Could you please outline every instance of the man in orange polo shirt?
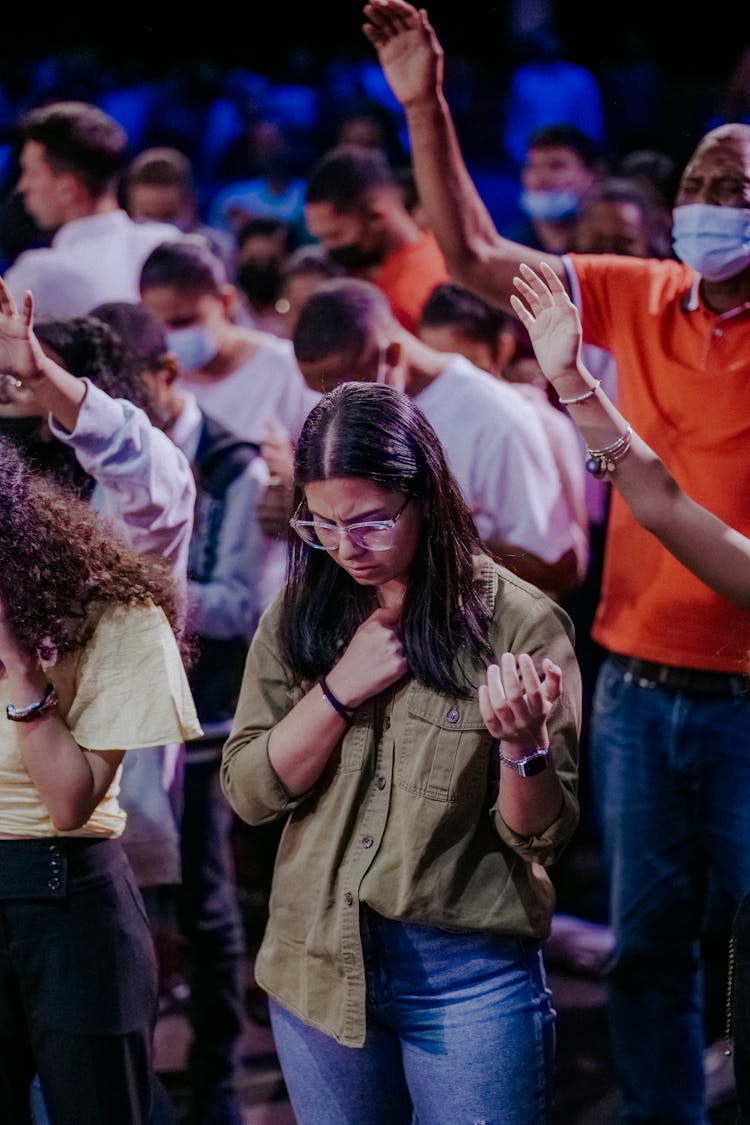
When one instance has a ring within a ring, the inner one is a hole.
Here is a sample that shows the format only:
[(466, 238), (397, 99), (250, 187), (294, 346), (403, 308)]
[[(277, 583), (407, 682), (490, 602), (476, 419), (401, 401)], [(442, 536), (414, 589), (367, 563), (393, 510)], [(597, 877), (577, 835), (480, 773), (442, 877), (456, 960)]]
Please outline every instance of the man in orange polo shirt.
[(305, 216), (309, 233), (321, 242), (330, 257), (351, 276), (370, 281), (385, 294), (398, 321), (412, 333), (416, 333), (423, 306), (436, 285), (449, 279), (443, 255), (432, 232), (424, 229), (407, 209), (400, 184), (384, 153), (379, 150), (352, 145), (340, 145), (324, 154), (307, 180)]
[[(616, 948), (609, 977), (614, 1056), (622, 1089), (622, 1122), (704, 1125), (703, 1018), (699, 947), (709, 873), (728, 911), (736, 907), (750, 883), (750, 758), (745, 745), (750, 713), (746, 676), (750, 618), (692, 577), (646, 530), (640, 529), (617, 494), (612, 497), (602, 589), (592, 636), (609, 651), (598, 678), (591, 723), (592, 771), (602, 819)], [(453, 277), (489, 300), (507, 307), (521, 262), (537, 268), (545, 259), (569, 288), (581, 311), (585, 342), (606, 347), (617, 360), (619, 406), (689, 494), (745, 534), (750, 534), (750, 126), (729, 123), (702, 138), (683, 173), (674, 211), (673, 239), (678, 261), (636, 259), (611, 255), (546, 255), (501, 238), (468, 175), (442, 86), (443, 52), (425, 13), (403, 0), (373, 0), (365, 5), (365, 34), (377, 51), (388, 81), (405, 110), (417, 189)]]

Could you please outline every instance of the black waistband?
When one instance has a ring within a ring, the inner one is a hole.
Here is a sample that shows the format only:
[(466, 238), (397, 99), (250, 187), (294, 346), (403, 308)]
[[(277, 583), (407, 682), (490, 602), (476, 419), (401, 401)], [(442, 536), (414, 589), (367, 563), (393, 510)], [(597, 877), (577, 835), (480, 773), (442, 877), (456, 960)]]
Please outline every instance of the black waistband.
[(678, 693), (692, 694), (716, 697), (733, 697), (750, 693), (750, 679), (740, 674), (680, 667), (617, 655), (615, 658), (633, 677)]

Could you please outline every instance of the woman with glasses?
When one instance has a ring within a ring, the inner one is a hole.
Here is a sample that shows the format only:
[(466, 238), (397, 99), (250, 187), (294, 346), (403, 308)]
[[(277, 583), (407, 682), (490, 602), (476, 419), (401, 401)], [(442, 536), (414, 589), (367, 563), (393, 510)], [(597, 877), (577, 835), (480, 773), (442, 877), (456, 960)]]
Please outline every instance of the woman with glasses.
[(256, 980), (269, 994), (275, 1043), (299, 1125), (501, 1120), (507, 1125), (529, 1125), (549, 1119), (554, 1017), (539, 949), (549, 930), (554, 893), (546, 870), (575, 830), (580, 684), (567, 616), (554, 603), (482, 553), (475, 527), (448, 469), (436, 433), (407, 396), (387, 386), (351, 382), (322, 397), (305, 423), (294, 457), (297, 495), (286, 587), (264, 614), (251, 646), (233, 730), (224, 748), (222, 778), (225, 793), (239, 816), (253, 825), (285, 818), (275, 869), (267, 928), (256, 963)]

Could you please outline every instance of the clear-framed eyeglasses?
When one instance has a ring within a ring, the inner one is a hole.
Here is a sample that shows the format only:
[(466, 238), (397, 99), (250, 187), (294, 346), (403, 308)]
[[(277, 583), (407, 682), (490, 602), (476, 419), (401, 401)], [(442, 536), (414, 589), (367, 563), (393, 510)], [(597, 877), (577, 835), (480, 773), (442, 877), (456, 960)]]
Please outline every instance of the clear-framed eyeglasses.
[[(359, 522), (343, 526), (325, 521), (298, 519), (297, 514), (289, 521), (290, 525), (303, 541), (315, 549), (334, 551), (338, 549), (342, 535), (346, 534), (352, 543), (359, 548), (372, 551), (384, 551), (392, 548), (394, 527), (412, 498), (407, 496), (401, 507), (392, 518), (385, 520)], [(303, 507), (304, 501), (298, 506), (297, 513)]]

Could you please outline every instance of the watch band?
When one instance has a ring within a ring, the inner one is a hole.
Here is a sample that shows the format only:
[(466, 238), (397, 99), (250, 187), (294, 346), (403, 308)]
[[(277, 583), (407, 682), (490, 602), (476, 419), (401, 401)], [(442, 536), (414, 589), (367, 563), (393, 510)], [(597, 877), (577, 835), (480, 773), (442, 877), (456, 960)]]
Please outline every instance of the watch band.
[(15, 707), (11, 702), (6, 705), (6, 715), (9, 720), (16, 722), (30, 722), (42, 717), (51, 712), (58, 705), (58, 695), (53, 685), (48, 683), (43, 697), (38, 701), (21, 708)]
[(542, 747), (536, 748), (530, 753), (519, 759), (513, 759), (504, 755), (500, 745), (499, 750), (500, 762), (521, 777), (532, 777), (544, 771), (547, 767), (550, 750)]

